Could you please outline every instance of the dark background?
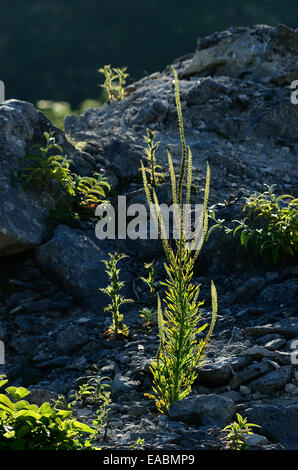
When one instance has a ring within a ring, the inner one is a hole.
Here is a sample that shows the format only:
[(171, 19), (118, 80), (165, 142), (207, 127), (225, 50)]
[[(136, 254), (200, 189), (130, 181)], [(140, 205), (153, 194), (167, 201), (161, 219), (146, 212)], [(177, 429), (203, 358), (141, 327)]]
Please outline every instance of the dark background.
[(60, 0), (0, 0), (0, 79), (4, 81), (6, 86), (6, 98), (16, 98), (34, 102), (40, 99), (69, 101), (74, 107), (87, 98), (98, 98), (101, 89), (97, 85), (103, 81), (96, 69), (108, 63), (115, 67), (127, 65), (131, 82), (149, 73), (163, 69), (176, 58), (187, 53), (195, 51), (197, 38), (234, 26), (260, 23), (272, 25), (283, 23), (295, 28), (298, 26), (298, 0), (261, 0), (255, 1), (229, 0)]

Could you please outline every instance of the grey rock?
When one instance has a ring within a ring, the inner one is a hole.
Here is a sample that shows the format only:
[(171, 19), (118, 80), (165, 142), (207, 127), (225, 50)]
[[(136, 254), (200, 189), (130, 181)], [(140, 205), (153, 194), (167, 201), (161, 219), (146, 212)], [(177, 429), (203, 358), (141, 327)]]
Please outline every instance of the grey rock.
[(112, 382), (110, 384), (115, 393), (130, 393), (134, 390), (139, 386), (139, 382), (137, 381), (131, 380), (130, 378), (120, 374), (121, 373), (117, 373), (114, 378)]
[(231, 388), (237, 388), (241, 385), (246, 384), (255, 379), (273, 370), (273, 366), (267, 361), (262, 361), (260, 362), (256, 362), (247, 366), (243, 369), (234, 374), (230, 381)]
[(291, 383), (287, 384), (286, 383), (285, 390), (285, 391), (291, 395), (298, 395), (298, 387), (295, 385)]
[(220, 358), (214, 361), (207, 361), (198, 369), (198, 373), (197, 377), (200, 383), (211, 385), (221, 385), (227, 383), (228, 380), (231, 374), (231, 367), (228, 359)]
[(248, 386), (242, 385), (241, 385), (239, 389), (240, 393), (241, 394), (245, 396), (250, 396), (251, 394), (251, 390)]
[(250, 335), (257, 338), (263, 336), (267, 334), (271, 334), (276, 333), (286, 337), (287, 339), (295, 338), (298, 332), (298, 326), (296, 321), (292, 325), (279, 323), (275, 324), (257, 325), (256, 326), (246, 327), (243, 331), (243, 335)]
[(169, 417), (174, 420), (180, 421), (191, 424), (211, 425), (220, 426), (228, 424), (231, 420), (235, 412), (234, 402), (229, 398), (219, 395), (212, 394), (208, 395), (203, 395), (191, 396), (175, 402), (170, 406), (169, 413)]
[(289, 279), (284, 282), (278, 283), (273, 283), (265, 288), (258, 296), (257, 300), (261, 303), (268, 305), (268, 303), (277, 304), (291, 304), (295, 305), (295, 299), (298, 293), (298, 288), (295, 279)]
[(256, 345), (252, 347), (243, 351), (241, 355), (245, 355), (252, 356), (257, 359), (261, 359), (265, 357), (271, 358), (274, 357), (274, 353), (271, 351), (262, 346)]
[(48, 191), (24, 190), (19, 182), (14, 181), (14, 172), (21, 167), (21, 158), (28, 154), (33, 144), (40, 144), (43, 140), (43, 132), (55, 130), (56, 142), (62, 145), (65, 152), (73, 147), (67, 142), (62, 132), (53, 126), (41, 112), (37, 111), (32, 104), (16, 100), (8, 100), (0, 105), (0, 120), (1, 176), (0, 211), (1, 215), (0, 226), (0, 255), (8, 255), (21, 252), (30, 249), (46, 240), (50, 235), (52, 228), (48, 220), (49, 212), (55, 206), (55, 201)]
[[(222, 396), (232, 399), (236, 403), (241, 401), (242, 399), (242, 397), (240, 393), (239, 392), (232, 390), (228, 391), (227, 391), (223, 393), (222, 392)], [(241, 386), (240, 388), (240, 392), (241, 392)]]
[(290, 379), (292, 367), (290, 366), (282, 366), (280, 368), (266, 374), (250, 382), (250, 386), (253, 391), (258, 391), (262, 393), (271, 393), (277, 390), (283, 389), (286, 384)]
[(10, 341), (9, 346), (13, 349), (19, 354), (25, 356), (25, 355), (29, 355), (36, 350), (36, 348), (40, 343), (41, 342), (40, 337), (34, 336), (28, 336), (26, 337), (14, 338)]
[(265, 348), (273, 351), (278, 349), (282, 347), (286, 344), (286, 340), (283, 338), (280, 338), (272, 340), (265, 344)]
[(31, 394), (24, 398), (30, 403), (33, 404), (40, 406), (44, 403), (47, 402), (51, 404), (56, 400), (58, 399), (58, 394), (52, 391), (46, 389), (31, 387), (30, 390)]
[(260, 276), (252, 276), (251, 278), (242, 285), (234, 292), (231, 295), (230, 300), (229, 298), (229, 303), (233, 303), (239, 300), (240, 301), (242, 302), (252, 297), (257, 295), (264, 287), (266, 284), (266, 282), (264, 278)]
[(235, 357), (230, 360), (230, 364), (233, 371), (236, 372), (240, 370), (245, 368), (247, 366), (252, 362), (252, 358), (248, 356), (237, 356), (239, 357)]
[(216, 81), (210, 77), (201, 78), (184, 93), (182, 95), (182, 99), (186, 101), (189, 106), (203, 104), (211, 98), (216, 97), (219, 93), (223, 93), (227, 91), (226, 87)]
[[(75, 298), (84, 305), (101, 314), (103, 306), (107, 305), (109, 299), (105, 294), (99, 291), (99, 288), (108, 286), (108, 281), (103, 260), (107, 258), (107, 252), (102, 249), (108, 250), (105, 241), (92, 241), (95, 237), (93, 233), (90, 233), (90, 237), (80, 230), (61, 225), (57, 227), (53, 237), (46, 243), (40, 246), (35, 249), (35, 257), (38, 264), (44, 271), (59, 283)], [(121, 280), (131, 281), (131, 276), (123, 269), (121, 269)], [(125, 267), (125, 263), (119, 263), (119, 267)], [(121, 291), (125, 296), (125, 289)]]
[(282, 404), (270, 405), (255, 405), (252, 407), (245, 410), (244, 414), (249, 422), (260, 425), (262, 427), (257, 431), (260, 433), (265, 434), (285, 446), (287, 450), (298, 450), (298, 404), (293, 404), (287, 405), (280, 403)]
[(183, 76), (189, 76), (196, 73), (205, 74), (212, 70), (217, 75), (225, 75), (238, 77), (245, 73), (247, 77), (253, 80), (262, 82), (277, 81), (285, 83), (289, 83), (297, 71), (297, 53), (298, 35), (296, 31), (283, 25), (279, 25), (275, 28), (264, 25), (257, 25), (245, 28), (241, 27), (237, 28), (231, 28), (226, 31), (219, 33), (215, 33), (209, 37), (198, 40), (197, 51), (190, 64), (183, 72)]
[(144, 156), (140, 147), (135, 145), (133, 141), (126, 142), (118, 137), (111, 140), (103, 143), (101, 151), (101, 155), (103, 155), (108, 164), (108, 168), (114, 172), (117, 178), (121, 181), (125, 178), (130, 178), (134, 177), (139, 174), (140, 162)]
[(268, 443), (268, 439), (264, 436), (256, 434), (244, 434), (243, 437), (248, 447), (262, 446), (267, 444)]
[(75, 325), (71, 325), (66, 328), (58, 333), (56, 341), (56, 344), (59, 351), (66, 354), (72, 353), (78, 350), (84, 346), (88, 342), (89, 338), (88, 334), (83, 327)]
[[(50, 370), (58, 368), (63, 368), (69, 364), (70, 360), (71, 360), (69, 356), (58, 356), (58, 357), (48, 360), (40, 362), (37, 366), (40, 369), (46, 370)], [(71, 352), (71, 350), (68, 351)]]
[(163, 100), (162, 101), (154, 100), (153, 103), (139, 110), (137, 114), (132, 118), (131, 123), (134, 124), (146, 124), (157, 121), (162, 122), (165, 118), (169, 108), (167, 101)]

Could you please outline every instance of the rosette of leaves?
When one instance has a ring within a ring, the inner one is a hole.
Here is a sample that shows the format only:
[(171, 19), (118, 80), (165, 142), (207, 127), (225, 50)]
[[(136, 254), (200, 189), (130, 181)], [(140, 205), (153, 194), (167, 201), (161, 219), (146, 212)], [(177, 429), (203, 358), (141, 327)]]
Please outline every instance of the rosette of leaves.
[(235, 421), (231, 424), (225, 427), (222, 431), (227, 434), (221, 439), (227, 442), (227, 448), (231, 450), (244, 450), (248, 447), (245, 441), (245, 437), (252, 434), (252, 427), (262, 427), (252, 423), (247, 423), (247, 418), (243, 418), (239, 413), (236, 413), (237, 421)]

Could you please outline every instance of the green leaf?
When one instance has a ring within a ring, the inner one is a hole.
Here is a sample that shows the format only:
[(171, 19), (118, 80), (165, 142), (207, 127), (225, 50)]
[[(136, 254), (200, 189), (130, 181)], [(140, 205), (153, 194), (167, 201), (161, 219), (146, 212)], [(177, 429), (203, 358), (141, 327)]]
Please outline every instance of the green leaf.
[(6, 392), (16, 400), (19, 400), (30, 394), (30, 391), (25, 388), (21, 387), (15, 387), (11, 386), (6, 389)]
[[(13, 411), (15, 410), (14, 404), (11, 401), (6, 395), (0, 394), (0, 408), (5, 409), (6, 407)], [(3, 404), (4, 406), (4, 407), (2, 406)]]
[(29, 418), (33, 418), (35, 420), (40, 420), (42, 415), (32, 410), (20, 410), (15, 414), (14, 419), (17, 419), (23, 417)]
[(53, 408), (51, 406), (48, 402), (46, 402), (42, 404), (38, 411), (42, 416), (51, 416), (54, 412)]

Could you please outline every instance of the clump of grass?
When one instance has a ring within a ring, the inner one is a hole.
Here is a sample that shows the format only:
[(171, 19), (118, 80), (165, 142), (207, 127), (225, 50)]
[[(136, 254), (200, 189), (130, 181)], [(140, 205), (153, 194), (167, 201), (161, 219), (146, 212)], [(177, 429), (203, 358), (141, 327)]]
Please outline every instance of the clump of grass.
[(106, 272), (110, 280), (110, 284), (105, 288), (98, 289), (110, 297), (111, 302), (104, 310), (112, 314), (112, 324), (105, 333), (107, 335), (112, 339), (127, 337), (129, 333), (129, 329), (123, 322), (123, 314), (120, 313), (120, 307), (124, 304), (126, 304), (134, 301), (131, 299), (127, 299), (120, 294), (121, 288), (125, 285), (124, 281), (119, 281), (119, 275), (120, 271), (117, 267), (118, 262), (127, 257), (127, 255), (115, 252), (115, 254), (109, 253), (109, 258), (103, 261), (106, 267)]
[[(144, 187), (148, 203), (162, 242), (167, 261), (165, 265), (167, 276), (166, 281), (162, 283), (165, 287), (165, 308), (163, 312), (161, 298), (157, 294), (158, 306), (158, 317), (160, 344), (156, 359), (152, 364), (151, 369), (153, 376), (153, 394), (147, 395), (154, 400), (159, 411), (166, 413), (172, 403), (185, 397), (190, 393), (192, 385), (197, 377), (197, 371), (202, 362), (215, 325), (217, 310), (217, 299), (216, 290), (213, 282), (211, 282), (212, 312), (212, 318), (207, 335), (203, 339), (201, 334), (208, 327), (207, 323), (200, 326), (201, 315), (200, 308), (204, 302), (198, 301), (200, 285), (195, 285), (193, 278), (193, 269), (206, 235), (208, 227), (208, 216), (207, 205), (209, 192), (210, 170), (208, 163), (203, 208), (200, 224), (196, 227), (192, 243), (187, 242), (184, 227), (184, 209), (182, 189), (186, 178), (186, 205), (190, 203), (192, 172), (192, 157), (190, 149), (186, 147), (180, 98), (178, 77), (175, 69), (173, 69), (175, 78), (175, 95), (182, 152), (179, 177), (177, 182), (171, 155), (168, 151), (168, 160), (170, 173), (175, 219), (180, 231), (180, 235), (172, 247), (167, 239), (163, 218), (155, 189), (150, 187), (145, 168), (141, 161), (141, 167)], [(203, 234), (199, 235), (202, 227)]]

